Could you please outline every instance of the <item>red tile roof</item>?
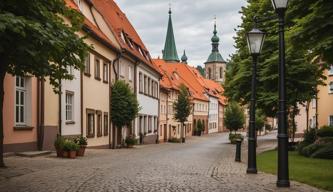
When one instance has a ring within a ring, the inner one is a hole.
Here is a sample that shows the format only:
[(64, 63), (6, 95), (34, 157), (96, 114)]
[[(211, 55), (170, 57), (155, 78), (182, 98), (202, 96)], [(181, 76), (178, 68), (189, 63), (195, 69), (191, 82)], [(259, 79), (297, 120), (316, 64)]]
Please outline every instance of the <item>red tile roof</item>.
[(126, 16), (121, 10), (117, 4), (112, 0), (91, 0), (94, 6), (101, 14), (104, 18), (109, 27), (114, 34), (116, 38), (122, 49), (128, 52), (145, 63), (158, 73), (158, 71), (152, 63), (151, 58), (149, 52), (142, 41), (140, 37)]
[(211, 80), (208, 80), (203, 77), (202, 76), (197, 69), (186, 64), (182, 63), (168, 63), (161, 59), (152, 59), (155, 66), (162, 70), (164, 74), (160, 82), (160, 85), (165, 88), (173, 89), (177, 90), (182, 83), (188, 87), (192, 97), (199, 100), (205, 101), (209, 101), (208, 97), (205, 94), (212, 96), (217, 98), (221, 104), (225, 105), (225, 97), (221, 95), (224, 91), (222, 85), (219, 84)]

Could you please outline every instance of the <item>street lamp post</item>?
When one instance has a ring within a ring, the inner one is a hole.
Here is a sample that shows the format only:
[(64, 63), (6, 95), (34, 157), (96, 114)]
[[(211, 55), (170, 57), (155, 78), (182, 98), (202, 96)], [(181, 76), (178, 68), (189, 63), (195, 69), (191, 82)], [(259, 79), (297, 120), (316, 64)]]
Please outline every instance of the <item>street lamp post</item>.
[(284, 32), (285, 12), (288, 4), (288, 0), (272, 0), (273, 7), (278, 15), (279, 19), (279, 101), (278, 124), (278, 174), (277, 187), (289, 187), (290, 185), (289, 179), (288, 156), (288, 134), (287, 129), (288, 129), (286, 109), (286, 95), (285, 72), (285, 51)]
[(247, 39), (249, 51), (251, 53), (253, 61), (252, 70), (252, 77), (251, 94), (250, 115), (249, 125), (248, 142), (248, 164), (247, 173), (254, 174), (258, 173), (257, 172), (256, 159), (256, 134), (255, 121), (256, 99), (256, 80), (257, 60), (259, 55), (261, 51), (265, 36), (265, 33), (261, 31), (258, 29), (254, 28), (249, 32), (247, 34)]

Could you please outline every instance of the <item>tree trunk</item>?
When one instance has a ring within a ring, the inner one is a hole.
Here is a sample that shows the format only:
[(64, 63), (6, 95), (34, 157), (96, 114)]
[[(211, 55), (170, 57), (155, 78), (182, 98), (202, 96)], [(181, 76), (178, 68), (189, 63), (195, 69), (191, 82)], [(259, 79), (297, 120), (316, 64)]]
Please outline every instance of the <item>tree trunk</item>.
[(297, 112), (297, 107), (298, 106), (294, 105), (292, 115), (292, 142), (294, 142), (296, 129), (296, 123), (295, 119)]
[(4, 135), (3, 115), (3, 111), (4, 93), (4, 79), (6, 74), (6, 70), (5, 70), (4, 66), (1, 66), (4, 64), (0, 64), (0, 110), (1, 108), (0, 113), (0, 167), (5, 167), (3, 156), (3, 149)]
[(186, 135), (184, 123), (182, 123), (182, 142), (185, 143), (185, 139)]
[(309, 128), (309, 109), (310, 103), (311, 102), (307, 101), (306, 106), (306, 128), (307, 132)]

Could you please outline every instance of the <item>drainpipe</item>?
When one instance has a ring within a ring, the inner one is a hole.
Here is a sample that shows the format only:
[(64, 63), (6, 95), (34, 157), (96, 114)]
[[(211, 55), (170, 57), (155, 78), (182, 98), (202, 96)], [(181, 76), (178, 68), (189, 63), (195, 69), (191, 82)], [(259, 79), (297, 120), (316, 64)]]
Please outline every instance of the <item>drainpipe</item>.
[[(120, 53), (118, 54), (117, 55), (116, 59), (112, 62), (112, 66), (115, 74), (115, 79), (118, 80), (119, 78), (119, 73), (118, 75), (120, 63), (120, 58), (122, 57), (122, 53)], [(115, 65), (116, 63), (116, 61), (118, 63), (117, 70)]]
[(44, 90), (45, 83), (43, 78), (38, 78), (37, 81), (37, 148), (39, 151), (43, 150), (44, 132), (44, 119), (45, 115), (44, 112), (45, 112), (44, 108), (45, 98)]
[(41, 112), (40, 116), (41, 115), (40, 119), (41, 125), (40, 129), (41, 135), (41, 150), (43, 147), (44, 136), (45, 122), (45, 81), (46, 80), (42, 79), (41, 84)]
[(111, 87), (111, 82), (112, 78), (111, 77), (112, 73), (112, 69), (111, 67), (112, 63), (110, 61), (109, 74), (109, 114), (108, 125), (109, 141), (109, 149), (113, 148), (112, 147), (111, 142), (111, 90), (112, 92)]
[(80, 111), (81, 115), (80, 119), (81, 129), (81, 136), (83, 136), (83, 115), (84, 117), (83, 110), (83, 74), (81, 70), (80, 75)]
[(41, 109), (40, 110), (41, 104), (40, 102), (41, 98), (40, 96), (41, 86), (40, 84), (41, 82), (39, 77), (37, 80), (37, 126), (36, 124), (37, 130), (37, 149), (40, 150), (41, 150), (41, 144), (40, 146), (41, 136), (40, 129), (41, 131), (40, 113)]
[(316, 115), (315, 113), (316, 119), (316, 129), (318, 129), (318, 114), (319, 116), (318, 111), (318, 92), (319, 92), (317, 89), (316, 94)]
[(62, 112), (61, 110), (62, 106), (61, 108), (62, 104), (62, 100), (61, 95), (62, 97), (62, 92), (61, 79), (59, 79), (59, 94), (58, 92), (59, 106), (58, 104), (59, 110), (57, 111), (59, 111), (58, 115), (59, 115), (58, 119), (59, 129), (59, 134), (61, 137), (62, 133)]

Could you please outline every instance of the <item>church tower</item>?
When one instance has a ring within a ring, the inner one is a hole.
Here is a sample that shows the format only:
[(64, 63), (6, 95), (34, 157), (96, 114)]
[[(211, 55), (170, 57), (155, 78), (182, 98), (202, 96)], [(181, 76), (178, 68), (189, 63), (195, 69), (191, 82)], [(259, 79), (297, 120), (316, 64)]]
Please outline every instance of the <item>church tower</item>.
[(179, 58), (177, 52), (175, 40), (173, 29), (171, 14), (171, 8), (169, 8), (169, 16), (167, 32), (165, 44), (163, 52), (163, 60), (165, 60), (167, 62), (179, 62)]
[(226, 62), (223, 58), (219, 51), (219, 38), (217, 35), (216, 25), (216, 21), (215, 20), (214, 26), (213, 37), (211, 38), (212, 44), (212, 51), (207, 60), (204, 64), (205, 64), (205, 66), (206, 78), (209, 79), (213, 80), (219, 83), (223, 83), (225, 79)]

